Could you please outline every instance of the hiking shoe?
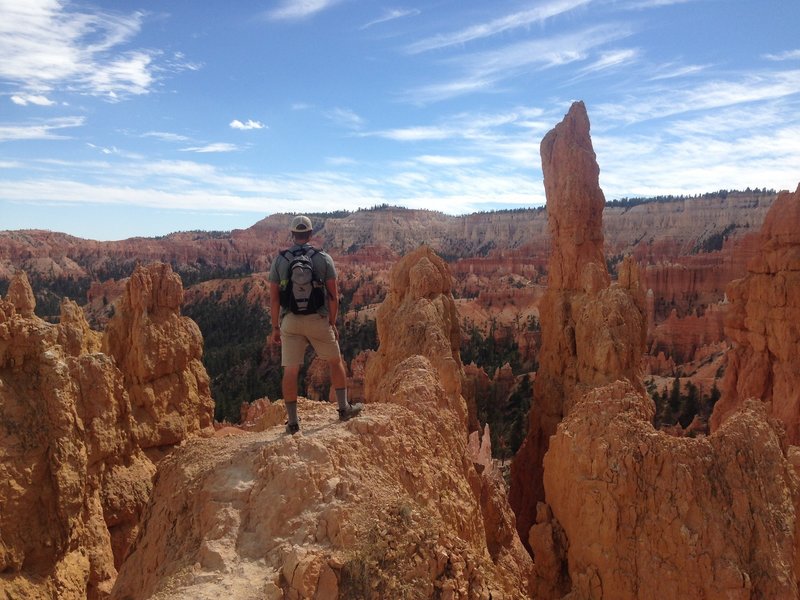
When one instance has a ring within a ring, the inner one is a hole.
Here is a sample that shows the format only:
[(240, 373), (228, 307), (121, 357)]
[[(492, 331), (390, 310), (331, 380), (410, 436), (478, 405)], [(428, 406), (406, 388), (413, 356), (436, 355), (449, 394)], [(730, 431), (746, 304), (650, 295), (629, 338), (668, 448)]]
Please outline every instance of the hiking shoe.
[(286, 433), (293, 435), (298, 432), (300, 428), (299, 426), (299, 422), (295, 422), (297, 423), (287, 423), (286, 428)]
[(358, 416), (363, 408), (363, 403), (356, 403), (348, 406), (347, 408), (338, 410), (339, 416), (339, 421), (346, 421), (356, 416)]

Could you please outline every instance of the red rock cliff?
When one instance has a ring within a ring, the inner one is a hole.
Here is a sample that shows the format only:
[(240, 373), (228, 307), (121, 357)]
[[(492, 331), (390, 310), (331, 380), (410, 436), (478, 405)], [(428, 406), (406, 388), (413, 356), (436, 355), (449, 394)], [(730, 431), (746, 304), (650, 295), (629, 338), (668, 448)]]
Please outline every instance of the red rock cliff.
[(62, 306), (62, 323), (53, 326), (33, 315), (32, 294), (23, 273), (16, 276), (7, 300), (0, 299), (0, 504), (0, 574), (0, 594), (8, 598), (81, 600), (107, 598), (120, 564), (136, 532), (137, 521), (150, 492), (154, 468), (136, 444), (130, 405), (121, 374), (109, 356), (96, 352), (100, 337), (89, 329), (81, 311), (68, 300)]
[(638, 382), (641, 356), (644, 346), (645, 325), (638, 273), (634, 263), (628, 262), (623, 270), (625, 287), (618, 285), (611, 287), (603, 253), (602, 212), (605, 199), (599, 185), (599, 171), (590, 139), (588, 118), (583, 103), (574, 103), (563, 121), (542, 140), (541, 149), (551, 242), (548, 289), (539, 306), (542, 335), (541, 349), (527, 436), (513, 462), (510, 500), (516, 514), (518, 531), (525, 541), (535, 519), (537, 503), (544, 499), (542, 462), (551, 436), (577, 399), (589, 388), (623, 378)]
[(729, 300), (725, 329), (735, 346), (729, 354), (729, 365), (722, 385), (722, 396), (716, 405), (710, 423), (715, 430), (749, 398), (756, 398), (771, 405), (770, 413), (785, 423), (790, 444), (800, 445), (800, 185), (794, 193), (782, 192), (772, 206), (762, 227), (760, 253), (748, 265), (748, 276), (730, 283), (727, 292)]
[(125, 295), (117, 305), (114, 317), (109, 321), (103, 341), (103, 350), (115, 359), (123, 374), (132, 405), (137, 442), (145, 449), (168, 448), (211, 424), (213, 419), (213, 401), (210, 395), (209, 380), (201, 361), (202, 351), (202, 336), (195, 322), (179, 315), (184, 296), (180, 279), (167, 264), (155, 263), (137, 268), (127, 283)]

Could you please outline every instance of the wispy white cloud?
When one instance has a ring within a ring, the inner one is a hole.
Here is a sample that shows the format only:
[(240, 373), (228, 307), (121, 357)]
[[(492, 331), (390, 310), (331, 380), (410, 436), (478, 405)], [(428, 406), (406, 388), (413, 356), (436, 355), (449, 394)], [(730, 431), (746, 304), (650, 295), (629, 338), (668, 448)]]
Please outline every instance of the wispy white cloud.
[(115, 154), (119, 154), (120, 152), (115, 146), (109, 147), (103, 147), (90, 143), (86, 144), (91, 148), (99, 151), (103, 154), (110, 155)]
[(364, 123), (363, 118), (358, 115), (354, 110), (337, 107), (331, 110), (325, 112), (325, 116), (335, 123), (341, 126), (353, 129), (359, 129)]
[(460, 31), (447, 34), (441, 34), (415, 42), (407, 47), (407, 51), (412, 54), (453, 46), (462, 45), (472, 41), (497, 35), (504, 32), (538, 23), (589, 4), (592, 0), (555, 0), (531, 9), (517, 12), (494, 19), (487, 22), (474, 25)]
[(427, 165), (438, 166), (459, 166), (474, 165), (479, 163), (483, 160), (479, 157), (469, 156), (454, 156), (432, 155), (423, 155), (416, 158), (416, 161)]
[(786, 124), (800, 119), (792, 116), (799, 108), (796, 103), (788, 103), (782, 100), (763, 102), (756, 111), (750, 106), (731, 106), (697, 114), (688, 113), (680, 116), (664, 126), (663, 131), (677, 139), (683, 139), (700, 137), (720, 139), (734, 138), (748, 133), (776, 131), (784, 128)]
[(690, 75), (694, 75), (706, 70), (711, 66), (710, 64), (700, 65), (677, 65), (673, 63), (669, 63), (656, 68), (656, 73), (647, 80), (652, 81), (656, 81), (668, 79), (673, 79)]
[(203, 153), (221, 153), (232, 152), (240, 150), (241, 148), (235, 144), (218, 142), (219, 143), (212, 143), (201, 146), (197, 146), (184, 148), (180, 151), (188, 152)]
[(539, 38), (505, 46), (495, 50), (468, 55), (454, 62), (465, 65), (474, 72), (483, 75), (499, 75), (504, 76), (508, 73), (515, 73), (518, 69), (533, 66), (544, 68), (559, 66), (587, 58), (589, 52), (611, 42), (626, 38), (631, 34), (630, 28), (623, 24), (607, 24), (546, 38)]
[(360, 30), (364, 30), (379, 24), (381, 24), (398, 19), (413, 16), (417, 16), (422, 12), (418, 9), (389, 9), (384, 12), (383, 16), (369, 22), (359, 27)]
[(775, 186), (779, 189), (794, 189), (799, 179), (796, 166), (800, 161), (800, 123), (796, 123), (770, 130), (767, 134), (749, 130), (732, 138), (701, 134), (672, 138), (660, 135), (649, 138), (639, 136), (625, 140), (615, 136), (593, 135), (593, 142), (601, 167), (601, 183), (607, 198), (626, 196), (649, 196), (668, 193), (679, 194), (697, 194), (719, 189), (744, 189), (748, 187)]
[(429, 126), (413, 126), (415, 127), (397, 128), (371, 132), (365, 135), (380, 137), (387, 139), (406, 142), (413, 141), (445, 140), (456, 136), (457, 132), (451, 128), (447, 127)]
[(478, 91), (491, 91), (501, 81), (535, 70), (543, 70), (589, 59), (594, 51), (607, 44), (631, 36), (631, 28), (624, 23), (609, 23), (558, 35), (519, 42), (488, 51), (472, 53), (448, 60), (445, 64), (454, 66), (466, 74), (461, 77), (409, 90), (403, 96), (405, 100), (418, 103), (434, 102)]
[(45, 120), (40, 122), (24, 124), (0, 124), (0, 142), (19, 140), (44, 140), (65, 139), (69, 137), (55, 132), (65, 129), (80, 127), (85, 124), (85, 117), (64, 117)]
[(42, 164), (36, 176), (6, 181), (0, 188), (0, 201), (106, 204), (152, 207), (161, 209), (251, 211), (269, 214), (281, 209), (290, 200), (304, 211), (327, 211), (331, 206), (352, 210), (386, 202), (421, 208), (431, 208), (457, 214), (474, 211), (494, 202), (506, 205), (530, 205), (545, 200), (534, 176), (511, 176), (501, 168), (471, 160), (445, 160), (432, 156), (397, 167), (375, 163), (365, 172), (358, 170), (307, 171), (268, 176), (243, 173), (231, 175), (231, 169), (194, 161), (130, 161), (126, 163), (68, 162)]
[(642, 9), (655, 8), (696, 1), (699, 0), (633, 0), (623, 5), (623, 8), (634, 9)]
[(579, 74), (597, 73), (603, 71), (605, 71), (627, 65), (635, 61), (639, 55), (639, 49), (620, 49), (601, 53), (598, 59), (597, 59), (587, 66), (580, 69)]
[[(152, 67), (153, 53), (141, 51), (133, 51), (125, 54), (118, 58), (105, 63), (102, 68), (85, 74), (83, 81), (94, 94), (103, 95), (113, 100), (119, 100), (121, 96), (145, 94), (149, 92), (155, 80)], [(79, 87), (74, 91), (81, 91)]]
[(141, 133), (141, 137), (150, 137), (158, 139), (169, 142), (184, 142), (189, 141), (190, 138), (184, 135), (168, 132), (150, 131), (142, 134)]
[(409, 102), (423, 104), (439, 101), (468, 94), (480, 92), (487, 92), (493, 90), (498, 78), (480, 75), (472, 75), (461, 79), (420, 86), (403, 94), (403, 98)]
[(799, 60), (800, 58), (800, 49), (796, 49), (794, 50), (789, 50), (776, 54), (764, 54), (763, 58), (774, 61)]
[(120, 14), (98, 11), (89, 12), (57, 0), (30, 0), (23, 2), (5, 2), (2, 8), (3, 17), (0, 26), (0, 78), (20, 89), (19, 97), (42, 96), (46, 92), (59, 89), (117, 99), (123, 96), (149, 93), (157, 79), (157, 74), (187, 68), (186, 62), (175, 56), (157, 67), (155, 60), (161, 53), (149, 50), (120, 50), (140, 33), (144, 17), (143, 13)]
[(266, 13), (267, 18), (274, 20), (301, 20), (310, 17), (339, 3), (342, 0), (283, 0), (279, 6), (271, 10)]
[(55, 102), (51, 100), (44, 95), (28, 94), (16, 94), (11, 96), (10, 100), (15, 104), (22, 106), (25, 106), (30, 104), (40, 106), (51, 106), (55, 104)]
[[(427, 143), (446, 142), (445, 154), (426, 154), (428, 163), (465, 160), (500, 163), (510, 170), (522, 168), (526, 170), (537, 164), (538, 145), (541, 138), (561, 116), (553, 114), (548, 115), (542, 109), (534, 107), (519, 107), (513, 110), (494, 113), (481, 113), (467, 112), (454, 115), (435, 125), (422, 125), (367, 132), (361, 135), (382, 138), (402, 143)], [(466, 154), (466, 158), (452, 157), (448, 153), (455, 144)]]
[(243, 122), (242, 120), (235, 119), (230, 122), (229, 126), (234, 129), (241, 130), (247, 130), (262, 129), (266, 127), (262, 122), (254, 120), (249, 119)]
[(595, 108), (595, 114), (607, 123), (622, 122), (629, 124), (655, 119), (661, 119), (694, 111), (714, 109), (782, 98), (800, 94), (800, 69), (774, 72), (751, 73), (742, 75), (736, 80), (711, 80), (696, 82), (694, 86), (677, 87), (673, 85), (639, 90), (635, 98), (621, 98), (620, 102), (599, 104)]

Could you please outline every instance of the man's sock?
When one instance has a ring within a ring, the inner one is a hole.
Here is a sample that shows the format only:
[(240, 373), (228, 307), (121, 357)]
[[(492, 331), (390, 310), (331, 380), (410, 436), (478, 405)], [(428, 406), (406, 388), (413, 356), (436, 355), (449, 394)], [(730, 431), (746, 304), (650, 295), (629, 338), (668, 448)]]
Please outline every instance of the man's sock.
[(289, 424), (293, 424), (298, 423), (297, 402), (293, 401), (294, 402), (285, 402), (286, 409), (287, 413), (288, 421)]
[(347, 388), (336, 388), (335, 391), (336, 396), (339, 410), (344, 410), (348, 408), (347, 392)]

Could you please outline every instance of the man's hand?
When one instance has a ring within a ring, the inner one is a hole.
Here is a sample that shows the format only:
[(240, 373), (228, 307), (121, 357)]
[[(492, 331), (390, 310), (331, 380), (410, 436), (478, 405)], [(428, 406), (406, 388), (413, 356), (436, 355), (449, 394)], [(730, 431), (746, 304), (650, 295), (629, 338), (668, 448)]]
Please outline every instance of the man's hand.
[(335, 322), (331, 323), (329, 319), (329, 326), (333, 329), (335, 338), (338, 342), (339, 338), (339, 334), (338, 329), (336, 326)]
[(270, 337), (270, 343), (274, 345), (281, 345), (281, 338), (280, 327), (273, 328)]

